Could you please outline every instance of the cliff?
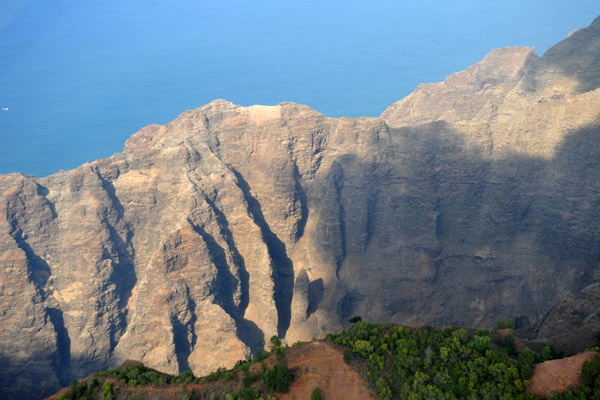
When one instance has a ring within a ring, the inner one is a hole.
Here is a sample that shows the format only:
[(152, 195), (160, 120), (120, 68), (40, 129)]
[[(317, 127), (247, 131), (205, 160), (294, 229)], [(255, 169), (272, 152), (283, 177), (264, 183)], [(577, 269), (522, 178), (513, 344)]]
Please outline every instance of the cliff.
[(244, 358), (275, 333), (291, 342), (339, 330), (354, 313), (372, 320), (411, 324), (468, 324), (487, 327), (500, 317), (523, 315), (539, 320), (559, 299), (600, 279), (600, 118), (600, 18), (589, 27), (577, 31), (539, 58), (528, 47), (495, 50), (474, 66), (447, 78), (445, 82), (421, 85), (413, 94), (389, 107), (380, 118), (328, 118), (307, 107), (291, 103), (243, 108), (222, 100), (182, 114), (170, 124), (145, 127), (127, 141), (123, 153), (43, 178), (14, 174), (0, 176), (0, 388), (7, 398), (22, 396), (42, 397), (67, 384), (72, 376), (83, 376), (133, 358), (164, 372), (175, 373), (189, 369), (199, 375)]

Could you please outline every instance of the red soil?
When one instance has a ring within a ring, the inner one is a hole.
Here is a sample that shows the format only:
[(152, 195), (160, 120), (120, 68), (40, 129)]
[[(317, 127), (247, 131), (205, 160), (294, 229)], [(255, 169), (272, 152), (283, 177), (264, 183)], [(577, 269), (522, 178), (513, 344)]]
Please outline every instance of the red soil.
[(535, 367), (528, 392), (544, 397), (548, 397), (554, 392), (564, 392), (572, 388), (577, 388), (581, 383), (581, 370), (583, 363), (596, 357), (600, 353), (596, 352), (588, 352), (578, 355), (572, 356), (567, 358), (547, 361), (539, 364)]

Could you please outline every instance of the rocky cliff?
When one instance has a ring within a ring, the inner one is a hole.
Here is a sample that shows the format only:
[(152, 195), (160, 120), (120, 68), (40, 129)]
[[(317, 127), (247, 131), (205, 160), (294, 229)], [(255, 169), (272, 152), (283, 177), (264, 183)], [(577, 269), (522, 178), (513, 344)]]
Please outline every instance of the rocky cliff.
[(0, 176), (0, 392), (8, 398), (26, 394), (37, 398), (55, 391), (74, 377), (134, 359), (170, 374), (191, 368), (198, 375), (245, 357), (275, 333), (290, 343), (340, 329), (354, 313), (370, 320), (410, 323), (491, 325), (499, 317), (525, 315), (536, 320), (546, 313), (559, 299), (600, 279), (600, 18), (589, 27), (575, 32), (539, 59), (530, 48), (514, 48), (494, 50), (479, 63), (440, 82), (419, 86), (413, 94), (389, 107), (380, 118), (328, 118), (307, 107), (291, 103), (243, 108), (220, 99), (194, 111), (187, 111), (165, 126), (151, 125), (129, 138), (122, 153), (44, 178), (13, 174)]

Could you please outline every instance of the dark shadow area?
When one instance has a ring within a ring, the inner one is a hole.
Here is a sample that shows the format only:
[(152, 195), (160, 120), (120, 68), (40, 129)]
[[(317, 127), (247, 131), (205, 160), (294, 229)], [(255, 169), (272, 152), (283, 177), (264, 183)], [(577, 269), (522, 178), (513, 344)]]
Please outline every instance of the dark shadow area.
[[(582, 128), (566, 136), (550, 159), (520, 154), (505, 154), (501, 159), (493, 159), (464, 144), (465, 134), (454, 130), (443, 121), (419, 126), (392, 130), (393, 146), (369, 149), (378, 159), (374, 169), (370, 159), (346, 154), (337, 158), (313, 185), (324, 188), (308, 201), (317, 204), (318, 221), (325, 233), (315, 238), (318, 254), (336, 254), (338, 247), (345, 248), (343, 266), (337, 268), (342, 286), (329, 286), (328, 291), (336, 290), (343, 299), (337, 309), (341, 322), (356, 312), (383, 320), (398, 314), (399, 321), (418, 315), (425, 324), (479, 324), (483, 327), (492, 326), (500, 317), (525, 315), (534, 319), (540, 318), (566, 293), (576, 292), (600, 277), (597, 267), (600, 263), (600, 124)], [(335, 220), (343, 207), (345, 238), (337, 233)], [(507, 293), (511, 293), (512, 299), (506, 302)]]
[(187, 296), (188, 302), (188, 309), (192, 316), (189, 322), (185, 325), (174, 316), (171, 316), (171, 320), (175, 350), (179, 368), (179, 373), (186, 371), (191, 370), (188, 360), (197, 339), (195, 332), (195, 323), (197, 318), (196, 313), (196, 304), (189, 294), (189, 288), (188, 290)]
[(344, 202), (342, 199), (342, 191), (344, 184), (344, 173), (342, 167), (338, 162), (334, 162), (330, 172), (333, 180), (336, 196), (336, 203), (338, 206), (338, 220), (341, 244), (341, 253), (336, 258), (336, 276), (339, 280), (342, 265), (346, 257), (347, 250), (346, 249), (346, 220), (345, 215)]
[(57, 335), (57, 353), (58, 357), (55, 361), (56, 369), (59, 381), (62, 386), (67, 386), (72, 378), (71, 365), (71, 341), (65, 325), (62, 311), (56, 308), (47, 308), (46, 311)]
[(274, 298), (278, 314), (278, 336), (283, 339), (291, 323), (291, 305), (293, 293), (294, 281), (294, 274), (292, 262), (287, 255), (285, 244), (272, 232), (265, 219), (259, 202), (253, 197), (249, 186), (240, 173), (234, 169), (230, 167), (237, 180), (238, 187), (242, 190), (245, 199), (248, 205), (248, 210), (255, 224), (260, 228), (264, 243), (265, 243), (272, 261), (274, 286)]
[(66, 386), (59, 383), (52, 368), (52, 360), (34, 355), (27, 359), (20, 359), (17, 361), (8, 353), (0, 354), (0, 400), (37, 400), (46, 398), (58, 392), (62, 387)]
[(317, 310), (321, 300), (323, 296), (324, 289), (324, 285), (323, 280), (320, 278), (309, 283), (308, 292), (308, 300), (307, 317), (308, 317)]
[(356, 314), (356, 310), (358, 305), (363, 301), (366, 296), (359, 293), (351, 290), (346, 292), (338, 305), (337, 309), (337, 313), (339, 317), (340, 324), (344, 327), (348, 326), (349, 320), (352, 316)]
[(36, 182), (37, 188), (37, 194), (44, 198), (45, 204), (50, 210), (51, 211), (52, 219), (56, 219), (57, 215), (54, 204), (48, 200), (46, 196), (47, 196), (49, 192), (47, 188)]
[(308, 218), (309, 212), (307, 204), (307, 200), (305, 192), (301, 184), (301, 177), (297, 166), (294, 161), (293, 170), (293, 175), (295, 186), (294, 197), (300, 202), (301, 206), (301, 219), (298, 221), (295, 239), (298, 240), (304, 235), (304, 231), (306, 224)]

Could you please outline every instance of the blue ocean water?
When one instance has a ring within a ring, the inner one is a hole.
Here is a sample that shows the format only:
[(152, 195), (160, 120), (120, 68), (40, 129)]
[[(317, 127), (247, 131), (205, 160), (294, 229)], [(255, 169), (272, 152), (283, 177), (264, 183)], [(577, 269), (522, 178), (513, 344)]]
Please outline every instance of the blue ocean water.
[(0, 173), (19, 172), (43, 176), (121, 151), (124, 141), (142, 126), (153, 123), (166, 123), (185, 110), (196, 108), (220, 97), (241, 105), (272, 104), (288, 101), (306, 104), (328, 116), (378, 116), (387, 106), (409, 94), (419, 83), (443, 80), (447, 76), (479, 61), (493, 48), (519, 45), (536, 46), (539, 55), (576, 28), (587, 26), (600, 12), (599, 0), (579, 0), (575, 3), (555, 0), (506, 1), (477, 0), (449, 1), (355, 0), (304, 1), (181, 0), (167, 1), (151, 0), (0, 0)]

